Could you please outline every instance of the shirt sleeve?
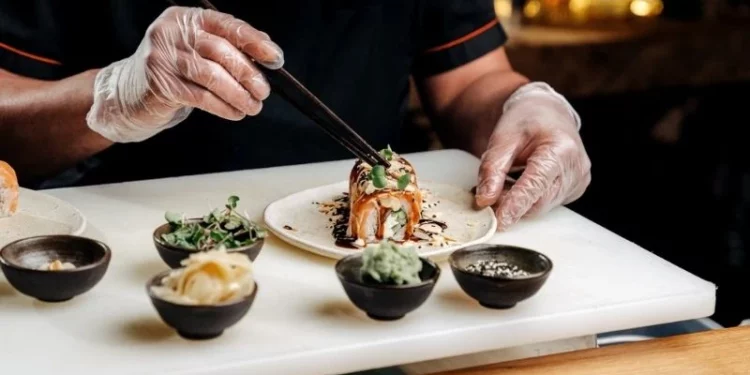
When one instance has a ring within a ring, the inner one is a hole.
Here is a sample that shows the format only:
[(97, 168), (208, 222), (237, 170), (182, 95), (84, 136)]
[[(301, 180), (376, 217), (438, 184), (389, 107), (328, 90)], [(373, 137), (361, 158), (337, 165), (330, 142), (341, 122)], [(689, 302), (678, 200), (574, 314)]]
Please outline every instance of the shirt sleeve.
[(0, 68), (25, 76), (44, 79), (54, 79), (61, 70), (62, 63), (61, 36), (57, 28), (53, 12), (47, 12), (53, 9), (43, 2), (30, 2), (7, 0), (0, 0)]
[(416, 53), (413, 72), (415, 76), (429, 76), (444, 72), (463, 65), (476, 59), (504, 45), (507, 40), (507, 35), (498, 21), (494, 8), (494, 0), (426, 0), (422, 10), (419, 49)]
[(109, 5), (107, 1), (87, 2), (84, 7), (72, 6), (68, 2), (49, 0), (22, 1), (16, 0), (0, 0), (0, 68), (22, 76), (40, 79), (61, 79), (90, 68), (103, 66), (109, 46), (110, 33), (103, 15), (108, 14)]

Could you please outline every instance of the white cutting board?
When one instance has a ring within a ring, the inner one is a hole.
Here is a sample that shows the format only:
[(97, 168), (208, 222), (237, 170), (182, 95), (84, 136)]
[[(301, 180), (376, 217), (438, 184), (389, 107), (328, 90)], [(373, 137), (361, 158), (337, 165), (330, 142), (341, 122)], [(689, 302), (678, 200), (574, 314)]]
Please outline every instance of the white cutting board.
[[(207, 208), (224, 202), (229, 194), (240, 195), (240, 208), (259, 221), (264, 208), (274, 200), (300, 190), (336, 182), (348, 175), (353, 161), (346, 161), (61, 190), (50, 192), (79, 208), (89, 220), (90, 234), (112, 246), (113, 255), (110, 268), (100, 284), (90, 292), (59, 306), (40, 303), (14, 293), (0, 278), (0, 335), (10, 350), (0, 350), (1, 373), (22, 374), (32, 368), (38, 373), (115, 374), (336, 374), (588, 335), (602, 332), (710, 316), (714, 311), (715, 287), (563, 207), (541, 218), (522, 222), (505, 233), (495, 235), (489, 242), (522, 245), (541, 251), (553, 260), (555, 267), (546, 284), (536, 296), (509, 310), (486, 310), (462, 293), (446, 265), (434, 291), (422, 307), (397, 322), (380, 322), (369, 319), (349, 302), (333, 271), (334, 261), (295, 248), (272, 236), (254, 263), (259, 293), (248, 315), (216, 340), (198, 343), (181, 340), (159, 320), (144, 291), (147, 278), (167, 268), (158, 256), (150, 240), (153, 229), (162, 222), (164, 210), (181, 210), (191, 215), (203, 213)], [(442, 151), (407, 156), (423, 178), (470, 188), (475, 184), (479, 160), (461, 151)]]

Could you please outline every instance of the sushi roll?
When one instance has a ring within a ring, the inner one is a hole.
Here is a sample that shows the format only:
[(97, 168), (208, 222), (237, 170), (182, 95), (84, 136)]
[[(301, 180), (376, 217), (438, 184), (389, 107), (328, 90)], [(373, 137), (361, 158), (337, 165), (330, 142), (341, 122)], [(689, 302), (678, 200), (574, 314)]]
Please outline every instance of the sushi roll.
[(0, 218), (11, 216), (16, 213), (18, 206), (19, 186), (16, 174), (12, 167), (7, 162), (0, 161)]
[(421, 192), (418, 186), (415, 169), (407, 160), (393, 152), (389, 148), (380, 152), (392, 166), (387, 169), (380, 165), (373, 166), (361, 161), (356, 162), (350, 173), (349, 183), (349, 204), (350, 210), (348, 231), (347, 235), (357, 240), (360, 245), (387, 240), (401, 242), (410, 240), (420, 222), (422, 209), (422, 199)]

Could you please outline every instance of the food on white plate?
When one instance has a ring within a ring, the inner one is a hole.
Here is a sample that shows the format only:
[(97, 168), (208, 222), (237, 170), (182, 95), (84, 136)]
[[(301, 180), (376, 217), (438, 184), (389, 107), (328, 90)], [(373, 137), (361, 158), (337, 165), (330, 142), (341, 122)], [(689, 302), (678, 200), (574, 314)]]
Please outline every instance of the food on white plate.
[(38, 268), (38, 270), (50, 271), (67, 270), (76, 269), (75, 265), (69, 262), (62, 262), (59, 260), (55, 260), (45, 264)]
[(165, 213), (165, 219), (171, 224), (172, 230), (162, 235), (162, 239), (169, 245), (186, 249), (200, 251), (213, 249), (223, 246), (229, 249), (237, 248), (251, 245), (266, 237), (267, 231), (249, 219), (247, 214), (240, 214), (236, 210), (239, 197), (230, 195), (224, 207), (216, 208), (199, 220), (189, 220), (184, 214), (171, 212)]
[(415, 169), (407, 160), (393, 152), (389, 148), (380, 152), (390, 164), (389, 168), (379, 165), (372, 166), (360, 160), (352, 168), (349, 179), (349, 204), (350, 208), (349, 223), (349, 235), (366, 243), (389, 239), (404, 241), (410, 239), (421, 219), (422, 201), (421, 192), (418, 187)]
[(234, 302), (250, 295), (256, 287), (254, 279), (252, 262), (245, 254), (228, 252), (223, 248), (192, 254), (181, 263), (184, 267), (172, 271), (169, 275), (163, 278), (160, 286), (152, 286), (152, 290), (155, 295), (163, 299), (177, 304), (190, 305), (210, 305)]
[(7, 163), (0, 160), (0, 218), (11, 216), (16, 213), (18, 208), (19, 186), (16, 174), (13, 168)]
[(363, 248), (370, 244), (388, 240), (408, 245), (416, 244), (419, 249), (420, 244), (428, 244), (432, 246), (444, 246), (456, 242), (444, 233), (447, 228), (446, 224), (439, 220), (441, 213), (436, 211), (426, 211), (436, 208), (440, 202), (428, 191), (419, 188), (415, 168), (404, 158), (389, 147), (380, 151), (381, 156), (391, 164), (388, 169), (381, 165), (372, 166), (360, 160), (356, 162), (350, 173), (349, 180), (349, 192), (341, 195), (328, 202), (312, 202), (319, 205), (319, 211), (329, 216), (332, 232), (338, 246), (352, 248)]

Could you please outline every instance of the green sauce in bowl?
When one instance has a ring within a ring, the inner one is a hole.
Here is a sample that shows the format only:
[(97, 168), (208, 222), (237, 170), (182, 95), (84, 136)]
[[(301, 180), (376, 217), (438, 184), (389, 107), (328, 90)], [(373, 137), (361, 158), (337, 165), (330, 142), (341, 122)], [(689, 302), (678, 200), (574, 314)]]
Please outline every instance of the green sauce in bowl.
[(422, 263), (415, 250), (411, 247), (403, 247), (396, 244), (384, 241), (376, 245), (371, 245), (366, 248), (362, 256), (362, 266), (360, 270), (363, 280), (384, 284), (401, 285), (417, 284), (421, 282), (419, 274), (422, 269)]

